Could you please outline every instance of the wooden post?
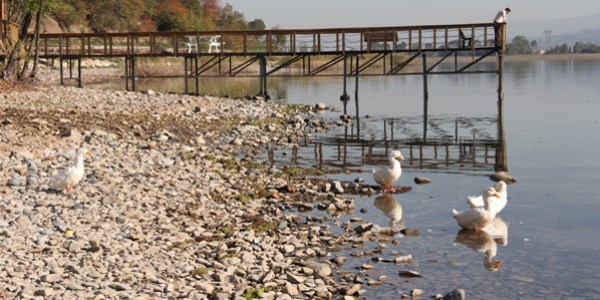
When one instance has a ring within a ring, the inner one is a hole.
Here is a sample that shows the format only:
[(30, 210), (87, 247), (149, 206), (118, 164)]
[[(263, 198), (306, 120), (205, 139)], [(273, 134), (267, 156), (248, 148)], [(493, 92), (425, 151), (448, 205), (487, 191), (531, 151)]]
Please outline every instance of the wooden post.
[(424, 52), (422, 55), (423, 81), (423, 87), (424, 91), (423, 98), (424, 96), (423, 111), (423, 142), (426, 142), (427, 138), (427, 133), (428, 111), (428, 91), (427, 70), (427, 62), (426, 55)]
[(81, 60), (81, 56), (79, 56), (78, 59), (78, 87), (81, 88), (82, 88), (82, 71)]
[(497, 101), (498, 108), (497, 131), (498, 147), (496, 151), (495, 171), (508, 171), (507, 156), (506, 152), (507, 148), (504, 134), (503, 123), (503, 102), (504, 98), (503, 87), (503, 49), (499, 49), (501, 50), (497, 50), (498, 58), (497, 66), (498, 96), (498, 103)]
[[(129, 91), (129, 68), (128, 63), (129, 65), (129, 61), (128, 57), (125, 57), (125, 78), (126, 84), (125, 82), (126, 91)], [(62, 72), (61, 70), (61, 74), (62, 76)], [(62, 64), (61, 65), (62, 67)]]
[(136, 82), (135, 73), (135, 62), (136, 58), (137, 57), (133, 56), (131, 58), (131, 75), (132, 87), (132, 91), (136, 91), (135, 80)]
[(359, 63), (359, 56), (356, 56), (356, 68), (357, 72), (355, 78), (355, 108), (356, 114), (357, 134), (357, 138), (360, 138), (360, 129), (359, 108), (359, 75), (358, 71)]
[(64, 75), (63, 64), (63, 60), (62, 55), (59, 56), (60, 70), (60, 80), (61, 86), (64, 86)]
[[(196, 55), (194, 61), (194, 73), (192, 74), (195, 74), (195, 86), (196, 96), (199, 96), (199, 81), (198, 64), (199, 57), (200, 56)], [(199, 49), (198, 47), (197, 49)]]
[(340, 101), (342, 101), (344, 106), (344, 115), (347, 115), (347, 102), (349, 101), (350, 97), (347, 93), (347, 57), (348, 56), (344, 55), (343, 64), (343, 93), (340, 97)]
[(190, 59), (186, 56), (184, 56), (184, 92), (186, 96), (188, 93), (188, 59)]
[(259, 66), (260, 64), (259, 73), (259, 93), (258, 95), (262, 97), (266, 100), (270, 99), (269, 98), (267, 90), (267, 65), (266, 67), (267, 62), (266, 58), (264, 55), (260, 55), (259, 58)]
[(135, 83), (135, 56), (126, 56), (125, 59), (125, 74), (126, 86), (126, 90), (129, 91), (129, 83), (131, 80), (131, 91), (135, 91), (136, 90)]

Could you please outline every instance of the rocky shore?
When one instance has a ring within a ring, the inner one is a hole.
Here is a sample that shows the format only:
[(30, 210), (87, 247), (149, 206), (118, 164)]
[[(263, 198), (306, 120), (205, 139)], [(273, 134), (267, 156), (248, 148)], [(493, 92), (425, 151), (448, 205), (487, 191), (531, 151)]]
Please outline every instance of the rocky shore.
[[(328, 248), (342, 242), (317, 221), (302, 220), (286, 210), (293, 206), (312, 205), (315, 200), (328, 209), (353, 209), (353, 201), (335, 192), (339, 185), (330, 190), (302, 179), (297, 174), (256, 159), (264, 149), (276, 147), (294, 148), (299, 137), (309, 132), (311, 110), (306, 107), (281, 105), (268, 102), (140, 92), (106, 91), (39, 84), (33, 87), (4, 88), (0, 96), (0, 200), (1, 266), (0, 298), (89, 299), (119, 298), (136, 299), (217, 299), (262, 298), (273, 299), (350, 297), (359, 295), (360, 286), (336, 282), (332, 275), (336, 261), (329, 256)], [(71, 193), (49, 190), (47, 182), (52, 175), (70, 165), (76, 148), (87, 147), (94, 155), (85, 160), (85, 176)]]

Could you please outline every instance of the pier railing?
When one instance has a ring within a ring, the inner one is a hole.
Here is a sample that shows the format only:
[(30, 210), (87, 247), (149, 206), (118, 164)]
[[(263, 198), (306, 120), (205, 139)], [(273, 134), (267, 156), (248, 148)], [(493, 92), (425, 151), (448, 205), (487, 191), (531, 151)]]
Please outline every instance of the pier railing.
[[(494, 26), (505, 26), (491, 23), (474, 24), (437, 25), (417, 26), (353, 28), (256, 30), (234, 31), (147, 32), (40, 34), (40, 57), (49, 58), (67, 56), (92, 57), (156, 56), (216, 55), (215, 53), (227, 55), (270, 55), (327, 54), (401, 52), (479, 49), (494, 49)], [(220, 47), (211, 48), (216, 43)]]

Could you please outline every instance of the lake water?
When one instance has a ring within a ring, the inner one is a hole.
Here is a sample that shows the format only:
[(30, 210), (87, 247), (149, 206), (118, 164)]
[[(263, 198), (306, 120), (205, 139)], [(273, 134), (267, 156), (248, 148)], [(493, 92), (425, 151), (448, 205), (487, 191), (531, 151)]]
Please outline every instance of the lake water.
[[(363, 272), (361, 278), (376, 279), (383, 274), (390, 277), (379, 287), (362, 286), (368, 299), (398, 299), (401, 293), (408, 294), (413, 287), (425, 290), (425, 297), (438, 293), (444, 294), (456, 288), (464, 288), (468, 299), (600, 299), (600, 207), (598, 185), (600, 166), (599, 144), (600, 130), (600, 60), (585, 61), (549, 61), (509, 62), (505, 63), (503, 127), (506, 145), (506, 168), (519, 182), (508, 186), (509, 204), (499, 215), (508, 228), (506, 240), (501, 241), (485, 234), (476, 235), (461, 233), (450, 211), (466, 209), (466, 197), (494, 184), (488, 177), (494, 170), (494, 151), (470, 153), (451, 148), (448, 163), (443, 146), (434, 154), (428, 147), (423, 155), (431, 158), (423, 164), (417, 159), (408, 159), (410, 148), (403, 142), (423, 138), (423, 89), (421, 76), (370, 77), (359, 78), (361, 144), (352, 142), (357, 136), (357, 123), (321, 134), (313, 134), (313, 139), (294, 155), (280, 151), (274, 154), (278, 164), (351, 168), (353, 172), (331, 177), (342, 180), (364, 179), (365, 183), (374, 184), (370, 171), (383, 166), (386, 150), (398, 148), (404, 153), (403, 174), (396, 185), (413, 187), (411, 191), (384, 199), (373, 196), (355, 196), (357, 208), (353, 214), (337, 216), (329, 223), (330, 230), (342, 233), (340, 225), (355, 217), (383, 226), (389, 226), (390, 214), (377, 207), (400, 205), (403, 211), (402, 221), (406, 227), (419, 230), (419, 236), (396, 237), (398, 244), (387, 242), (384, 252), (372, 256), (352, 257), (351, 252), (377, 250), (380, 242), (369, 242), (359, 249), (348, 246), (331, 255), (350, 258), (339, 270), (359, 273), (358, 266), (372, 263), (376, 268)], [(497, 139), (497, 107), (496, 76), (492, 74), (429, 75), (429, 115), (427, 137), (432, 140), (468, 141), (474, 137), (482, 144)], [(271, 97), (289, 103), (315, 104), (321, 102), (341, 107), (342, 79), (337, 77), (317, 78), (270, 79)], [(478, 246), (498, 252), (492, 259), (505, 261), (498, 271), (492, 272), (485, 265), (483, 252), (475, 251)], [(371, 262), (373, 257), (390, 258), (411, 254), (415, 263), (407, 265)], [(347, 114), (354, 115), (354, 78), (348, 82), (348, 92), (352, 97)], [(423, 277), (408, 279), (398, 276), (400, 270), (418, 271)], [(427, 185), (416, 185), (412, 179), (417, 176), (429, 177), (434, 181)], [(309, 214), (331, 218), (327, 212), (314, 211)], [(242, 78), (250, 91), (255, 83)], [(419, 148), (413, 148), (414, 156), (418, 157)], [(365, 142), (374, 141), (365, 148)]]
[[(600, 299), (600, 195), (598, 188), (600, 165), (599, 145), (600, 129), (600, 60), (589, 61), (539, 61), (506, 63), (504, 82), (504, 124), (508, 172), (519, 181), (509, 186), (509, 204), (499, 215), (508, 227), (507, 241), (492, 245), (498, 251), (493, 260), (503, 259), (504, 263), (497, 272), (493, 272), (484, 267), (484, 254), (454, 241), (458, 239), (466, 244), (489, 245), (490, 237), (460, 234), (451, 212), (451, 208), (466, 209), (466, 195), (481, 194), (482, 188), (493, 185), (487, 176), (494, 171), (493, 167), (486, 170), (483, 157), (478, 159), (483, 168), (468, 168), (469, 160), (461, 165), (433, 169), (421, 168), (418, 162), (403, 161), (403, 174), (397, 185), (413, 187), (410, 192), (393, 195), (394, 200), (402, 207), (404, 226), (420, 230), (420, 235), (397, 238), (399, 244), (386, 243), (385, 252), (373, 256), (390, 258), (411, 253), (414, 262), (411, 266), (371, 262), (371, 256), (354, 258), (349, 253), (376, 249), (380, 243), (365, 244), (363, 249), (346, 248), (333, 256), (346, 256), (350, 258), (341, 269), (356, 272), (363, 263), (374, 264), (375, 268), (366, 272), (362, 277), (376, 279), (382, 274), (389, 277), (380, 288), (363, 286), (367, 291), (366, 297), (372, 299), (397, 299), (400, 293), (408, 294), (413, 287), (423, 289), (426, 295), (443, 294), (457, 288), (465, 288), (468, 299)], [(496, 75), (429, 75), (429, 105), (430, 123), (440, 125), (428, 127), (428, 137), (433, 138), (455, 133), (456, 120), (465, 120), (473, 126), (458, 126), (460, 138), (471, 138), (473, 129), (484, 138), (498, 136), (494, 121), (497, 116)], [(359, 82), (359, 116), (372, 115), (370, 119), (361, 118), (361, 137), (365, 140), (382, 140), (383, 119), (394, 118), (395, 126), (388, 123), (387, 138), (393, 148), (393, 141), (422, 136), (423, 92), (421, 76), (363, 77)], [(341, 78), (295, 79), (286, 82), (287, 102), (313, 104), (320, 102), (340, 106), (339, 97), (343, 91)], [(355, 214), (339, 216), (332, 229), (354, 217), (383, 226), (389, 226), (389, 215), (376, 207), (378, 194), (370, 197), (356, 197), (357, 208)], [(352, 167), (358, 165), (365, 172), (334, 176), (342, 180), (364, 179), (366, 183), (374, 184), (370, 171), (381, 166), (366, 159), (362, 148), (349, 146), (344, 159)], [(315, 159), (314, 147), (309, 146), (297, 162), (319, 166), (321, 158)], [(324, 161), (339, 161), (341, 151), (333, 145), (323, 150)], [(400, 270), (418, 271), (424, 277), (408, 279), (397, 276)], [(348, 82), (348, 92), (353, 98), (348, 107), (348, 114), (354, 115), (354, 79)], [(415, 185), (412, 179), (417, 176), (425, 176), (434, 180), (430, 185)], [(341, 137), (346, 136), (347, 130), (339, 129), (326, 135)], [(383, 158), (385, 147), (374, 147), (373, 153)], [(291, 157), (281, 156), (280, 163), (292, 163)], [(406, 158), (410, 149), (399, 144)], [(396, 129), (394, 139), (390, 138), (391, 128)], [(366, 208), (368, 213), (359, 213), (360, 208)], [(312, 214), (328, 215), (317, 211)], [(356, 131), (356, 124), (349, 131)]]

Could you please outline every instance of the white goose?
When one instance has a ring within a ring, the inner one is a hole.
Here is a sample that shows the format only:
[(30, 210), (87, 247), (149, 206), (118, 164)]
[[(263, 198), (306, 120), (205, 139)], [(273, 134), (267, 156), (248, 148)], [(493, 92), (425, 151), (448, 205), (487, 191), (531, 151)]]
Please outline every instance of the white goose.
[[(499, 181), (494, 187), (498, 194), (500, 196), (498, 200), (494, 201), (492, 207), (493, 211), (497, 214), (506, 206), (507, 202), (507, 184), (503, 181)], [(483, 207), (484, 205), (483, 197), (481, 196), (471, 196), (467, 197), (467, 201), (468, 205), (472, 208), (479, 207)]]
[(467, 210), (460, 212), (453, 209), (453, 214), (456, 221), (459, 226), (463, 228), (472, 230), (479, 231), (486, 226), (491, 223), (495, 216), (496, 215), (492, 207), (494, 201), (498, 201), (500, 197), (494, 188), (490, 187), (483, 192), (484, 207), (477, 207)]
[(384, 191), (397, 189), (392, 184), (399, 179), (402, 173), (400, 162), (396, 159), (405, 160), (400, 150), (394, 150), (389, 154), (388, 159), (390, 164), (389, 168), (385, 168), (377, 170), (373, 170), (373, 175), (374, 181), (378, 184), (382, 186), (383, 193)]
[(67, 192), (73, 192), (73, 186), (77, 184), (84, 176), (84, 155), (91, 155), (91, 153), (88, 149), (84, 148), (80, 148), (77, 152), (74, 165), (73, 165), (62, 171), (56, 174), (50, 179), (49, 186), (51, 189), (58, 190), (64, 190)]

